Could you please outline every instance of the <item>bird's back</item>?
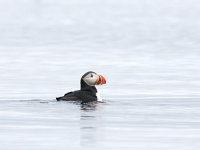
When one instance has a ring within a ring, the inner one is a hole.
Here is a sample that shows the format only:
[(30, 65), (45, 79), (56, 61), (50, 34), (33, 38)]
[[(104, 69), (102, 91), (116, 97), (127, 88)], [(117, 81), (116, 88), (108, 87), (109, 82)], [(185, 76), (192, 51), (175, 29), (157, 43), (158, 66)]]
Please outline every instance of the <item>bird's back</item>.
[(75, 91), (67, 93), (63, 96), (62, 97), (58, 97), (56, 98), (58, 102), (59, 101), (80, 101), (85, 102), (96, 101), (97, 99), (96, 95), (94, 95), (91, 91), (85, 90), (77, 90), (79, 91)]

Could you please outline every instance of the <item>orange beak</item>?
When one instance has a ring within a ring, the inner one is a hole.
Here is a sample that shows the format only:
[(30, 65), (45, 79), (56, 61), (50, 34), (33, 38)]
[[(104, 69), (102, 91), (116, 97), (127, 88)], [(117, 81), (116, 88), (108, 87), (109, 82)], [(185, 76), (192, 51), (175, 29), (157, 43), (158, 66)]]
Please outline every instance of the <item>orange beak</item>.
[(98, 75), (99, 77), (96, 81), (97, 86), (98, 85), (101, 85), (106, 84), (106, 80), (104, 76), (100, 75)]

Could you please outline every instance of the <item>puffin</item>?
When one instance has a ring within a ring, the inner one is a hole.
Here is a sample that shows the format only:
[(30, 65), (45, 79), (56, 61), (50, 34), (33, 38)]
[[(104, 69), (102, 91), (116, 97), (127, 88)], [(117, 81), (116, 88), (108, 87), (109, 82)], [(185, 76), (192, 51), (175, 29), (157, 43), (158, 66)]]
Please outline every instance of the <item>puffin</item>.
[(57, 97), (56, 100), (59, 101), (79, 101), (83, 103), (91, 102), (96, 101), (102, 102), (102, 99), (97, 91), (96, 85), (102, 85), (106, 84), (106, 80), (104, 76), (96, 73), (92, 71), (88, 71), (81, 77), (80, 84), (80, 90), (69, 92), (65, 94), (63, 95), (65, 96)]

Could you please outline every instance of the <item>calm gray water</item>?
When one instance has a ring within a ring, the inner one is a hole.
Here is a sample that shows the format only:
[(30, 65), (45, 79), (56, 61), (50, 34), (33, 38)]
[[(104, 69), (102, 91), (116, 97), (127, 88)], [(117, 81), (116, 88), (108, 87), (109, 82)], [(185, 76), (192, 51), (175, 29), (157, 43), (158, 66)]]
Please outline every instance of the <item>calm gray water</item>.
[[(0, 148), (6, 150), (29, 150), (82, 149), (106, 149), (167, 150), (199, 150), (200, 132), (200, 43), (200, 6), (198, 0), (174, 0), (170, 1), (154, 0), (51, 0), (0, 0)], [(104, 75), (107, 79), (107, 85), (98, 87), (99, 92), (104, 99), (104, 103), (96, 103), (85, 105), (66, 102), (56, 102), (54, 98), (70, 91), (79, 89), (80, 76), (91, 69)]]

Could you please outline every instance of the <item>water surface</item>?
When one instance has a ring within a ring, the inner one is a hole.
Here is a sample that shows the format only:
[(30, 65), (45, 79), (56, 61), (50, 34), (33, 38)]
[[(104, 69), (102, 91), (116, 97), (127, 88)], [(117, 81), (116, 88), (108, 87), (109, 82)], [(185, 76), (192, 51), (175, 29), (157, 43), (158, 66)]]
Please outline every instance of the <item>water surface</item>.
[(57, 102), (53, 100), (40, 100), (8, 101), (1, 101), (0, 115), (1, 121), (0, 135), (1, 145), (4, 149), (56, 149), (125, 149), (147, 149), (152, 150), (167, 149), (174, 150), (179, 149), (183, 150), (198, 149), (200, 145), (199, 143), (200, 137), (200, 121), (199, 123), (200, 104), (199, 99), (183, 99), (113, 99), (103, 103), (91, 103), (82, 105), (78, 103), (68, 102)]

